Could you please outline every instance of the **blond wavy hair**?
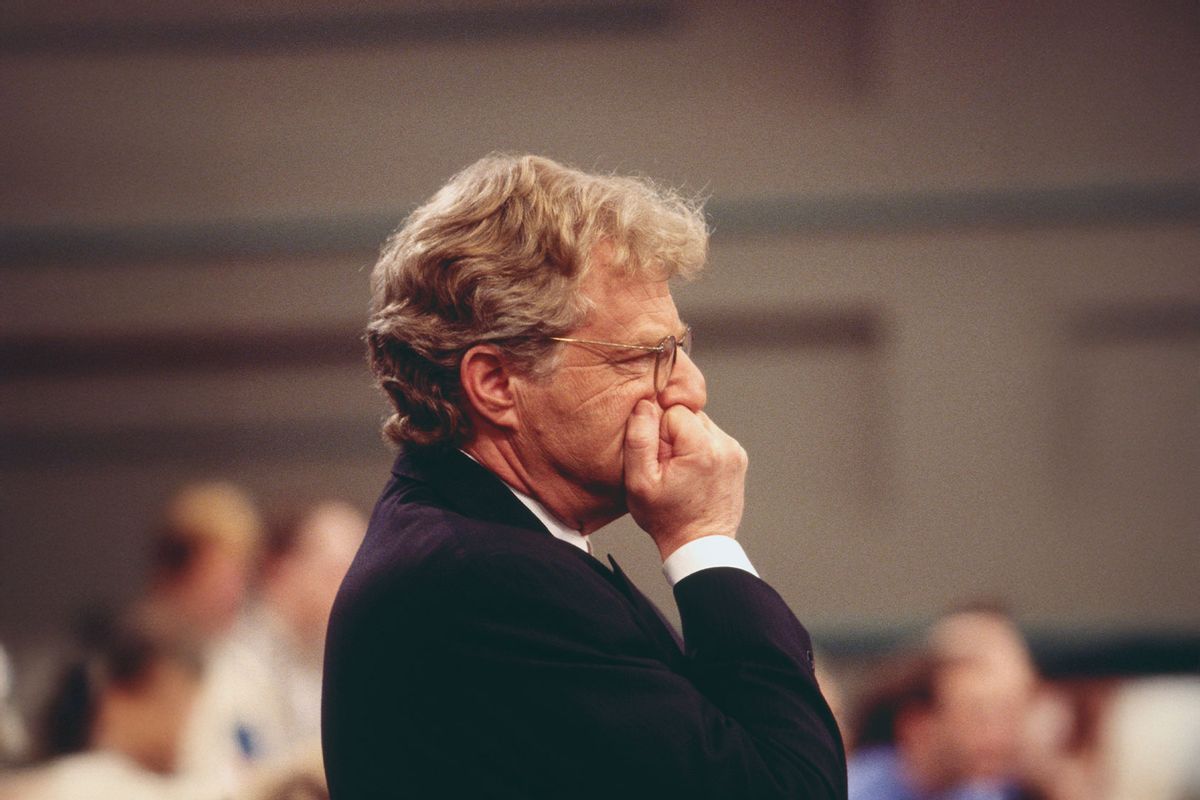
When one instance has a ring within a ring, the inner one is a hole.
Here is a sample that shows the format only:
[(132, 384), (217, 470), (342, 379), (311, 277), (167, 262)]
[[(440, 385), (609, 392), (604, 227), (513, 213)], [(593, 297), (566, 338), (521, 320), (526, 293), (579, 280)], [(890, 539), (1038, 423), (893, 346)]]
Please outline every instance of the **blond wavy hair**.
[(409, 216), (387, 241), (372, 273), (372, 304), (366, 335), (372, 371), (395, 411), (384, 422), (384, 437), (397, 445), (461, 444), (472, 434), (459, 377), (461, 357), (473, 346), (488, 342), (500, 347), (514, 370), (545, 379), (557, 364), (559, 344), (548, 337), (567, 335), (582, 323), (590, 309), (579, 288), (602, 244), (605, 260), (632, 277), (653, 278), (691, 277), (704, 265), (708, 234), (699, 203), (641, 178), (588, 174), (539, 156), (491, 154), (463, 170)]

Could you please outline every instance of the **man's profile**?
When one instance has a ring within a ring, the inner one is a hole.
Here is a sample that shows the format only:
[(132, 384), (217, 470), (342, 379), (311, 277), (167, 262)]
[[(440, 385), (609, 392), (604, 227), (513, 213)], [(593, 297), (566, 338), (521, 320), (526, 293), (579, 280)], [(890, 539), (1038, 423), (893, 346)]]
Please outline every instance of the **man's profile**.
[[(747, 454), (704, 413), (705, 379), (689, 355), (691, 331), (676, 311), (668, 281), (698, 273), (707, 254), (707, 230), (698, 207), (643, 180), (585, 174), (540, 157), (491, 155), (465, 169), (411, 215), (387, 243), (372, 276), (372, 309), (367, 334), (373, 371), (393, 406), (384, 434), (401, 449), (360, 551), (338, 594), (327, 640), (322, 736), (332, 800), (369, 797), (656, 798), (845, 798), (845, 758), (836, 724), (813, 677), (809, 636), (776, 592), (759, 578), (735, 538), (741, 518)], [(627, 512), (656, 544), (680, 611), (684, 645), (618, 567), (591, 556), (588, 536)]]

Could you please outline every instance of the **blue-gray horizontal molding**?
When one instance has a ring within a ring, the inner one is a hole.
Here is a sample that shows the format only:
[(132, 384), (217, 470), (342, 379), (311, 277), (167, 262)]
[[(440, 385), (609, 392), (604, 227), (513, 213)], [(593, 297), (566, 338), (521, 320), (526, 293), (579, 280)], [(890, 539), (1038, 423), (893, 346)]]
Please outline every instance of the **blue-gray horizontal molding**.
[[(1024, 629), (1037, 666), (1044, 676), (1055, 679), (1128, 677), (1161, 674), (1200, 674), (1200, 628), (1168, 629), (1087, 626), (1066, 628), (1049, 626)], [(912, 652), (919, 644), (925, 625), (909, 623), (878, 627), (851, 624), (814, 626), (812, 641), (825, 656), (848, 661), (877, 660), (905, 652)]]
[[(706, 206), (715, 240), (792, 234), (853, 233), (899, 233), (962, 228), (1036, 228), (1078, 226), (1200, 223), (1200, 183), (1116, 184), (1058, 188), (809, 197), (714, 199)], [(363, 214), (354, 216), (283, 219), (236, 219), (124, 227), (0, 226), (0, 266), (67, 265), (168, 263), (174, 266), (233, 258), (375, 251), (404, 215), (398, 211), (393, 214)]]

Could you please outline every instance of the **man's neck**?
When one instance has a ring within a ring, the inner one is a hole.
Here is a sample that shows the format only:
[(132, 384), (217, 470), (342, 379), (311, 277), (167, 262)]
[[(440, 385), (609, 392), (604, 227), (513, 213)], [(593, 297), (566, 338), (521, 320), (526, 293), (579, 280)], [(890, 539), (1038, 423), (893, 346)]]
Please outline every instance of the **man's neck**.
[(463, 451), (499, 478), (511, 488), (536, 500), (566, 526), (586, 536), (619, 517), (620, 513), (605, 513), (601, 510), (607, 505), (603, 500), (581, 489), (551, 470), (540, 470), (527, 466), (507, 440), (478, 436), (463, 445)]

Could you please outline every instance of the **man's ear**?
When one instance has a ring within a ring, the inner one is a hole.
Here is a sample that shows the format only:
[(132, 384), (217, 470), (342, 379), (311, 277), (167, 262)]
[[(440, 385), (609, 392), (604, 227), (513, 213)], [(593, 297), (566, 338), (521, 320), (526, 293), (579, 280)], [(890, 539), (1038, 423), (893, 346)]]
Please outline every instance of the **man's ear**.
[(496, 427), (514, 429), (517, 424), (514, 393), (508, 363), (495, 345), (481, 344), (469, 349), (463, 356), (460, 366), (460, 380), (466, 399), (476, 414)]

